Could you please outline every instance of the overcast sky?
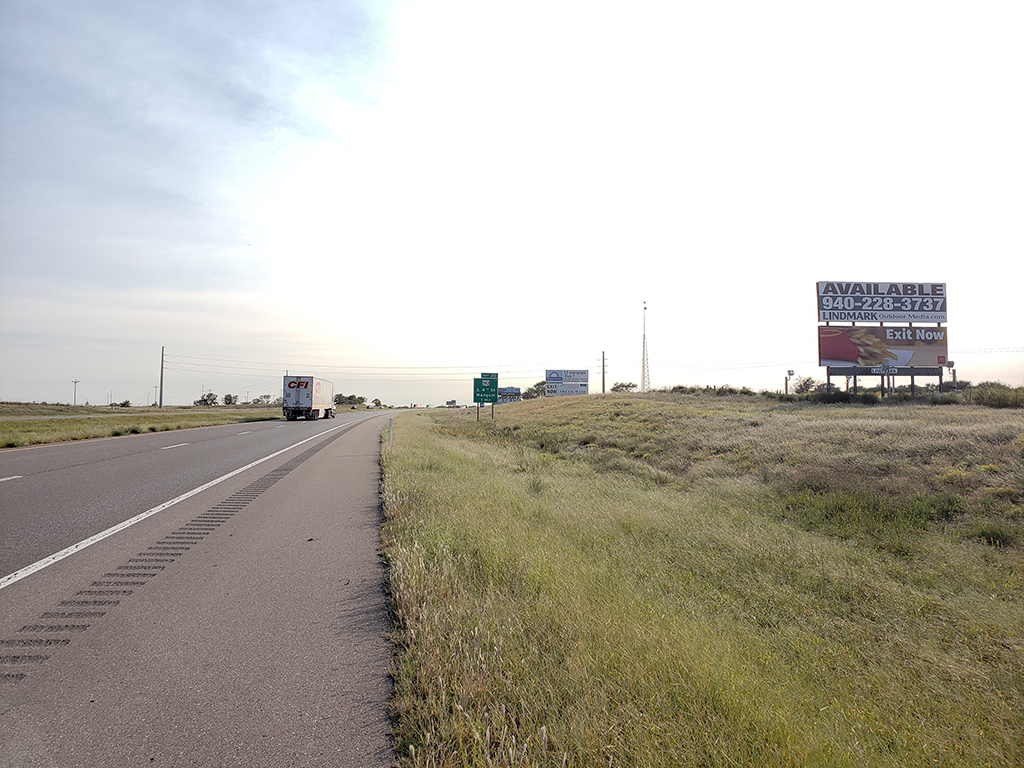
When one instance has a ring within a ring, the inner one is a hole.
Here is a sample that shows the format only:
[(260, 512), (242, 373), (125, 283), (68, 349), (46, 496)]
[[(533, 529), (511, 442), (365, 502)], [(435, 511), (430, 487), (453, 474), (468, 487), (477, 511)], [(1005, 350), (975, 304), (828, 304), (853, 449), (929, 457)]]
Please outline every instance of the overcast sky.
[(518, 2), (170, 2), (1, 0), (0, 28), (0, 399), (142, 403), (154, 398), (166, 347), (164, 404), (189, 404), (204, 392), (278, 395), (283, 372), (321, 374), (342, 391), (397, 404), (471, 401), (473, 376), (498, 371), (501, 385), (530, 387), (550, 368), (590, 369), (591, 391), (600, 391), (602, 352), (607, 358), (607, 382), (640, 381), (645, 314), (651, 385), (710, 384), (781, 390), (787, 369), (818, 378), (815, 285), (818, 280), (946, 282), (950, 349), (960, 379), (1024, 384), (1024, 98), (1024, 6), (1019, 2)]

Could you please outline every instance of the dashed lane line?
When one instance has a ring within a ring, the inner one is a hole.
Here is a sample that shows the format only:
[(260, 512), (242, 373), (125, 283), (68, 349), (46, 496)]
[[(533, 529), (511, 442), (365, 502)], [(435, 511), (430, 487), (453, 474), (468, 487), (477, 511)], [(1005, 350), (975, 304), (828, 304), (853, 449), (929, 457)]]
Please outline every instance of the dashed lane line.
[(197, 494), (260, 464), (308, 442), (321, 437), (341, 428), (351, 426), (355, 422), (347, 422), (314, 435), (248, 464), (176, 497), (75, 544), (0, 579), (0, 589), (5, 588), (30, 575), (121, 531)]

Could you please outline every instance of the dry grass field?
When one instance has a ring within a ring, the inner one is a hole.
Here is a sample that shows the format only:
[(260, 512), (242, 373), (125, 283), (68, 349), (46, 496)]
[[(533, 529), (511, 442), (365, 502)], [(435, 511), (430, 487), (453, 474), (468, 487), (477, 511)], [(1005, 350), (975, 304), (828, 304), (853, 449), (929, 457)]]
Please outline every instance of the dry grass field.
[(395, 715), (400, 758), (411, 766), (1024, 766), (1024, 412), (957, 405), (862, 406), (775, 402), (761, 397), (654, 394), (545, 399), (498, 407), (495, 422), (462, 409), (407, 413), (396, 418), (393, 446), (383, 446), (384, 547), (396, 621)]

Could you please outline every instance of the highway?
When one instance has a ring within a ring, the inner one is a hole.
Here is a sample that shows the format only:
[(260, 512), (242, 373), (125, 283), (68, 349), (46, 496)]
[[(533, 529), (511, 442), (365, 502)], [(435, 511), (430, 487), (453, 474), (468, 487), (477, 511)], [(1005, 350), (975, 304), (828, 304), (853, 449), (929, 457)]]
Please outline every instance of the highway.
[(0, 451), (0, 766), (389, 766), (394, 763), (388, 715), (390, 648), (385, 639), (388, 620), (379, 552), (379, 438), (389, 415), (341, 412), (337, 419), (221, 426)]

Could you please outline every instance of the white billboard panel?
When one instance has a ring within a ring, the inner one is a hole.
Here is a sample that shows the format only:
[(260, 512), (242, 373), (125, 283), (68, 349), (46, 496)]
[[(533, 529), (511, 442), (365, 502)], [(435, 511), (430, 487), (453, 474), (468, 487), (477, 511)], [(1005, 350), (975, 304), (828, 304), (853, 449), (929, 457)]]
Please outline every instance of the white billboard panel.
[(870, 322), (947, 323), (947, 299), (945, 283), (887, 283), (823, 281), (817, 283), (818, 322)]
[(573, 382), (566, 383), (546, 383), (545, 388), (545, 396), (549, 397), (571, 395), (585, 395), (589, 393), (589, 383)]
[(567, 383), (589, 383), (589, 370), (546, 369), (545, 381), (550, 384)]

